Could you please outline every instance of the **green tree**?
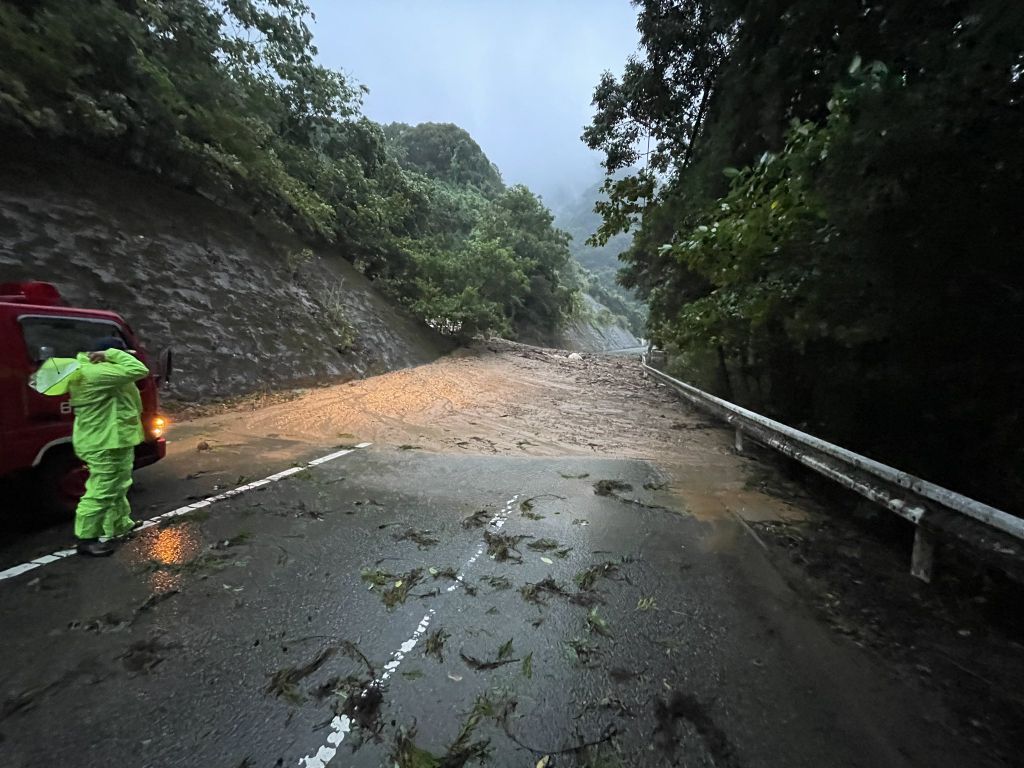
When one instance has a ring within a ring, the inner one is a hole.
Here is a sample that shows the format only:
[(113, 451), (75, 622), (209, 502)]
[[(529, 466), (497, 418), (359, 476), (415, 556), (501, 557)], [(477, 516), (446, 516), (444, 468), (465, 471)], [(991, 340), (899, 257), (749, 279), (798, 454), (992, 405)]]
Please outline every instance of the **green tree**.
[[(595, 90), (596, 117), (584, 137), (605, 154), (609, 175), (599, 240), (628, 229), (637, 230), (621, 278), (649, 298), (651, 334), (673, 350), (681, 372), (821, 434), (996, 503), (1018, 508), (1024, 501), (1024, 484), (996, 468), (1024, 459), (1018, 439), (1021, 399), (1012, 393), (1024, 374), (1024, 360), (1008, 354), (1005, 328), (1022, 326), (1024, 297), (1016, 246), (1024, 236), (1024, 221), (1014, 209), (1024, 192), (1023, 81), (1019, 40), (1024, 8), (1007, 0), (950, 1), (923, 11), (916, 2), (893, 0), (871, 6), (821, 4), (805, 0), (765, 3), (647, 1), (638, 3), (644, 55), (628, 65), (622, 79), (606, 76)], [(647, 135), (653, 140), (651, 155), (644, 157)], [(640, 171), (618, 174), (639, 161)]]

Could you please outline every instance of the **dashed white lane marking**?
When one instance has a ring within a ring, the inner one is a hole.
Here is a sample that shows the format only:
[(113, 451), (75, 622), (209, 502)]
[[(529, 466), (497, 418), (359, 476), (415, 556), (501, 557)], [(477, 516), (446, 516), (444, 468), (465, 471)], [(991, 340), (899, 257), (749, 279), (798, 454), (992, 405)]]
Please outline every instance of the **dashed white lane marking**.
[[(367, 442), (358, 444), (351, 449), (340, 450), (313, 460), (303, 465), (292, 467), (259, 480), (236, 487), (225, 492), (188, 505), (183, 506), (145, 521), (135, 530), (142, 530), (156, 525), (162, 520), (186, 514), (191, 512), (234, 497), (251, 490), (276, 482), (314, 466), (318, 466), (351, 453), (356, 449), (364, 449), (372, 444)], [(63, 559), (75, 554), (76, 549), (66, 549), (57, 551), (11, 567), (0, 572), (0, 581), (10, 579), (35, 569)]]
[[(330, 732), (315, 754), (302, 757), (297, 764), (302, 768), (325, 768), (337, 754), (338, 748), (352, 729), (353, 725), (348, 715), (337, 715), (330, 724)], [(410, 638), (391, 654), (389, 661), (384, 665), (382, 674), (363, 689), (362, 696), (366, 696), (368, 689), (382, 686), (396, 672), (404, 658), (410, 653), (427, 630), (436, 611), (432, 608), (422, 619)], [(457, 574), (455, 583), (447, 588), (447, 592), (452, 592), (464, 585), (466, 572), (483, 554), (485, 548), (481, 545), (473, 556), (469, 558)], [(504, 525), (519, 496), (518, 494), (507, 501), (501, 510), (488, 522), (488, 527), (498, 530)]]

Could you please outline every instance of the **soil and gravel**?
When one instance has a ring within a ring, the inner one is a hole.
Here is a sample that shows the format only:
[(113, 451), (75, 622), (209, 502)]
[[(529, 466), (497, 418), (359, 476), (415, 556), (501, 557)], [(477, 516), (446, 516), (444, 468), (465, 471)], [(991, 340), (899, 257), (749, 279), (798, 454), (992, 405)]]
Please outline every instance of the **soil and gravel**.
[[(644, 487), (670, 496), (673, 506), (701, 519), (740, 518), (747, 533), (758, 539), (785, 578), (833, 630), (884, 659), (892, 674), (934, 689), (961, 714), (965, 734), (1003, 758), (1024, 745), (1024, 697), (1019, 693), (1024, 676), (1024, 632), (1016, 609), (1019, 592), (994, 576), (946, 568), (931, 586), (909, 576), (910, 531), (886, 514), (822, 486), (757, 446), (738, 456), (732, 445), (731, 432), (682, 403), (670, 390), (644, 376), (635, 358), (588, 354), (575, 361), (565, 352), (491, 339), (432, 363), (346, 384), (239, 399), (227, 403), (179, 412), (181, 439), (173, 450), (195, 452), (197, 444), (234, 445), (267, 436), (284, 439), (289, 446), (350, 444), (363, 441), (406, 451), (546, 457), (580, 456), (648, 459), (660, 471)], [(627, 504), (634, 501), (628, 488), (613, 491)]]

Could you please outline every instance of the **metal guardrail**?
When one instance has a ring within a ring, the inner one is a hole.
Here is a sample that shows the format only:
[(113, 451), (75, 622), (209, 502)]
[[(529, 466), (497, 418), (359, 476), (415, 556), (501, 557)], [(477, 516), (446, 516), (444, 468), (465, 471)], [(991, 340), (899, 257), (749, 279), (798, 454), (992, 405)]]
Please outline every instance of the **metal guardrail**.
[(911, 571), (918, 578), (929, 582), (933, 572), (935, 547), (941, 540), (952, 538), (971, 544), (1005, 563), (1008, 559), (1018, 564), (1024, 554), (1024, 520), (983, 503), (830, 443), (717, 397), (676, 379), (649, 365), (645, 354), (641, 359), (642, 369), (672, 388), (690, 402), (727, 422), (735, 428), (735, 447), (742, 453), (744, 434), (778, 451), (899, 515), (916, 526)]

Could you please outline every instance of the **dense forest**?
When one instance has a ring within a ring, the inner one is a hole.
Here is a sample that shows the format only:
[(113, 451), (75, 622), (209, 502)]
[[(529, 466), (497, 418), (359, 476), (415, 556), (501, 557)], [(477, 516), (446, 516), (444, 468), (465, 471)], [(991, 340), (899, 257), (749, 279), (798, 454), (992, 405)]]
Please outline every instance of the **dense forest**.
[(140, 168), (225, 205), (242, 206), (256, 220), (278, 222), (309, 242), (329, 242), (386, 291), (439, 329), (465, 336), (480, 332), (541, 340), (553, 337), (579, 305), (580, 280), (570, 260), (567, 235), (553, 227), (551, 214), (527, 187), (508, 186), (471, 136), (455, 125), (379, 126), (361, 114), (362, 85), (317, 64), (307, 4), (298, 0), (4, 0), (0, 2), (0, 132), (83, 149), (114, 162)]
[(641, 0), (638, 5), (641, 48), (619, 78), (607, 73), (594, 90), (595, 116), (583, 138), (603, 153), (607, 176), (600, 243), (627, 229), (636, 233), (619, 279), (649, 299), (651, 334), (670, 351), (674, 370), (735, 399), (776, 414), (813, 432), (1019, 512), (1024, 501), (1024, 444), (1020, 439), (1024, 367), (1020, 338), (1024, 325), (1024, 271), (1020, 266), (1024, 161), (1024, 5), (1016, 0), (888, 0), (824, 3), (811, 0)]
[(583, 187), (579, 193), (552, 206), (556, 225), (571, 235), (570, 252), (581, 268), (577, 281), (585, 292), (614, 314), (617, 322), (638, 337), (646, 336), (646, 311), (632, 289), (623, 287), (617, 280), (619, 264), (618, 255), (629, 248), (632, 238), (629, 233), (618, 233), (600, 244), (590, 240), (601, 225), (601, 218), (594, 210), (595, 201), (603, 198), (600, 181)]

